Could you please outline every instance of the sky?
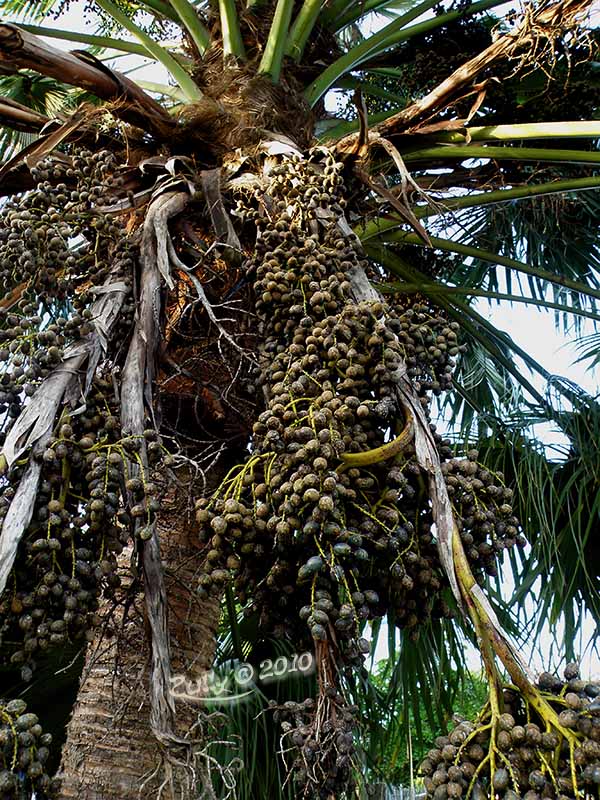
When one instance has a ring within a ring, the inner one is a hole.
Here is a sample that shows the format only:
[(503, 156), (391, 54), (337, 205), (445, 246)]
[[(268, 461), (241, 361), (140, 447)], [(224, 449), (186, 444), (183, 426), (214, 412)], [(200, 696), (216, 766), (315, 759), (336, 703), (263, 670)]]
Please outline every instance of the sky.
[[(507, 304), (491, 306), (484, 300), (480, 300), (477, 305), (479, 311), (497, 327), (509, 333), (518, 345), (526, 350), (553, 374), (563, 376), (579, 384), (592, 395), (599, 394), (599, 372), (591, 372), (582, 364), (575, 364), (576, 352), (572, 343), (563, 333), (556, 330), (553, 311), (537, 311), (531, 306), (520, 304), (511, 306)], [(113, 61), (115, 68), (125, 71), (133, 67), (137, 67), (131, 77), (156, 82), (167, 82), (165, 70), (158, 64), (145, 62), (135, 55)], [(548, 630), (542, 638), (539, 652), (532, 651), (531, 647), (524, 649), (525, 656), (535, 670), (550, 667), (548, 660), (552, 651), (552, 634)], [(72, 3), (70, 10), (60, 21), (61, 27), (81, 31), (89, 31), (89, 23), (83, 18), (82, 3)], [(583, 674), (600, 677), (600, 659), (596, 653), (587, 653), (582, 663)], [(543, 440), (549, 444), (561, 443), (562, 438), (547, 425), (541, 433)], [(385, 657), (387, 636), (384, 631), (377, 649), (377, 658)], [(469, 663), (473, 669), (478, 669), (479, 658), (477, 652), (471, 648), (468, 655)], [(65, 49), (84, 47), (55, 40), (48, 40), (53, 46)], [(582, 651), (595, 623), (588, 619), (582, 643)], [(536, 376), (527, 375), (532, 383), (543, 391), (543, 382)], [(594, 330), (593, 323), (586, 319), (582, 331), (590, 333)], [(512, 591), (511, 580), (507, 579), (504, 589), (507, 597)], [(373, 24), (374, 29), (380, 28), (385, 21), (382, 17)], [(132, 38), (124, 32), (122, 38)]]

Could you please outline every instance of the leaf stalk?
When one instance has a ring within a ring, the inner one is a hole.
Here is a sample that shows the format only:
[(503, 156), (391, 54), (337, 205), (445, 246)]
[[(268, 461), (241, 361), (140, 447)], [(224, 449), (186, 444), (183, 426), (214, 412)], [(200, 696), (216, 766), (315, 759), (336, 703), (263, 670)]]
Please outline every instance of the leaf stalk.
[(305, 0), (293, 24), (290, 32), (289, 43), (285, 51), (286, 55), (294, 59), (295, 63), (300, 63), (306, 44), (319, 17), (322, 5), (322, 0)]
[(272, 23), (258, 70), (259, 74), (267, 74), (274, 84), (279, 82), (287, 38), (293, 11), (293, 0), (278, 0), (274, 13)]
[(148, 53), (165, 67), (183, 91), (188, 101), (193, 102), (198, 101), (202, 96), (200, 89), (182, 66), (167, 50), (158, 44), (126, 15), (119, 8), (112, 0), (97, 0), (99, 6), (122, 26), (135, 36)]
[[(437, 237), (430, 237), (432, 247), (500, 265), (547, 282), (562, 286), (572, 291), (600, 299), (600, 290), (557, 274), (537, 268), (520, 261), (486, 250)], [(394, 242), (425, 246), (424, 242), (415, 234), (402, 231), (395, 231), (382, 238), (384, 242)]]
[(491, 159), (500, 161), (507, 160), (520, 162), (525, 161), (536, 161), (591, 164), (600, 163), (600, 151), (565, 150), (550, 148), (531, 148), (515, 146), (483, 146), (443, 144), (438, 146), (428, 147), (406, 152), (403, 156), (406, 163), (428, 160), (433, 161), (437, 160), (456, 159), (463, 161), (469, 159)]
[(219, 14), (221, 26), (224, 56), (232, 56), (240, 60), (245, 60), (246, 55), (240, 28), (239, 23), (235, 0), (219, 0)]
[(201, 55), (206, 51), (210, 44), (210, 35), (208, 31), (201, 21), (196, 10), (188, 0), (171, 0), (171, 4), (179, 17), (180, 22), (189, 34)]

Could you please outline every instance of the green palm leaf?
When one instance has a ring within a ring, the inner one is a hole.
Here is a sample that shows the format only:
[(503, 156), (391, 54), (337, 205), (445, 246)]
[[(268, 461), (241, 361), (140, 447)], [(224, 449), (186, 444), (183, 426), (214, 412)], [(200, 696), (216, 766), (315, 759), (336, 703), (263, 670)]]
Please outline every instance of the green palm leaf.
[(574, 643), (588, 613), (595, 619), (600, 612), (600, 573), (596, 539), (593, 533), (600, 517), (600, 464), (593, 443), (600, 429), (600, 405), (577, 387), (570, 385), (567, 389), (576, 400), (572, 410), (564, 410), (563, 389), (556, 398), (552, 415), (542, 414), (538, 419), (550, 419), (568, 438), (568, 446), (554, 455), (545, 447), (525, 435), (529, 420), (517, 418), (510, 424), (493, 428), (491, 436), (482, 437), (477, 443), (482, 458), (493, 467), (502, 470), (516, 491), (517, 512), (523, 522), (532, 548), (520, 564), (515, 564), (515, 584), (514, 607), (520, 622), (535, 609), (533, 617), (538, 636), (549, 625), (551, 630), (562, 620), (566, 625), (560, 645), (569, 658), (575, 658)]
[(31, 19), (41, 20), (54, 10), (59, 4), (58, 0), (2, 0), (0, 7), (3, 13), (7, 15)]

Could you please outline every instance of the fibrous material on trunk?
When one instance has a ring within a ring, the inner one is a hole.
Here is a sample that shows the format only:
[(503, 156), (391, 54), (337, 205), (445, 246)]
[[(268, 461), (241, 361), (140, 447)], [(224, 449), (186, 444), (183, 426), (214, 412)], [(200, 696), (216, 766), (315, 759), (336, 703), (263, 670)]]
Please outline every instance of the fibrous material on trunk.
[[(90, 645), (76, 705), (69, 723), (60, 772), (60, 797), (105, 800), (137, 796), (141, 788), (148, 796), (163, 787), (164, 796), (178, 796), (184, 790), (193, 797), (195, 781), (208, 780), (212, 769), (205, 752), (207, 733), (214, 734), (209, 723), (198, 723), (202, 707), (177, 702), (171, 735), (182, 739), (171, 764), (165, 769), (155, 736), (151, 698), (150, 642), (146, 636), (143, 599), (134, 586), (128, 588), (129, 602), (124, 606), (105, 602), (101, 612), (105, 618), (104, 626)], [(162, 540), (162, 556), (170, 568), (165, 580), (169, 606), (171, 652), (173, 675), (182, 675), (191, 682), (205, 675), (212, 664), (219, 613), (218, 599), (207, 603), (194, 596), (194, 578), (201, 555), (189, 508), (189, 474), (179, 470), (177, 488), (165, 485), (158, 533)], [(131, 552), (128, 548), (120, 558), (121, 573), (127, 582)], [(106, 760), (110, 758), (111, 770), (106, 772)]]

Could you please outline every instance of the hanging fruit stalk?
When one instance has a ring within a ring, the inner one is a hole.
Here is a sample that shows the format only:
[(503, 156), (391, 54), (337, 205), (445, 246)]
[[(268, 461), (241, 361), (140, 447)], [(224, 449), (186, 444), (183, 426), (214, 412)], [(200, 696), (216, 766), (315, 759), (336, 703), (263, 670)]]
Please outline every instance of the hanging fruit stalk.
[[(439, 739), (440, 748), (431, 750), (421, 766), (428, 794), (437, 800), (449, 797), (503, 797), (507, 800), (515, 800), (522, 795), (530, 800), (555, 793), (562, 798), (578, 798), (598, 789), (600, 774), (597, 764), (600, 757), (600, 721), (595, 714), (595, 699), (600, 693), (600, 685), (579, 680), (576, 665), (570, 665), (565, 672), (566, 684), (546, 673), (541, 676), (537, 687), (531, 682), (507, 640), (480, 601), (478, 588), (465, 553), (459, 532), (455, 528), (453, 542), (457, 576), (469, 615), (477, 632), (486, 671), (490, 684), (490, 699), (474, 724), (460, 721), (450, 736)], [(503, 689), (496, 664), (496, 657), (504, 665), (513, 683)]]
[[(447, 582), (433, 530), (452, 509), (439, 499), (430, 505), (431, 491), (447, 493), (440, 458), (451, 472), (465, 468), (465, 481), (473, 481), (472, 468), (486, 478), (476, 491), (493, 493), (499, 501), (485, 528), (471, 521), (472, 538), (483, 544), (496, 523), (507, 520), (497, 542), (516, 543), (507, 491), (471, 460), (452, 460), (450, 448), (430, 429), (427, 413), (431, 393), (451, 387), (452, 357), (459, 352), (456, 327), (424, 301), (384, 303), (368, 279), (371, 268), (344, 218), (343, 166), (323, 147), (306, 153), (291, 151), (254, 168), (267, 179), (254, 193), (239, 191), (236, 214), (243, 224), (252, 224), (258, 231), (255, 251), (247, 268), (254, 277), (262, 340), (257, 388), (268, 400), (254, 427), (251, 454), (213, 493), (197, 501), (197, 518), (207, 549), (207, 566), (199, 582), (199, 592), (217, 594), (232, 579), (239, 600), (249, 614), (257, 614), (261, 631), (289, 639), (298, 651), (309, 647), (315, 654), (319, 692), (316, 698), (275, 709), (284, 733), (284, 749), (291, 747), (298, 791), (307, 797), (328, 797), (352, 787), (355, 709), (345, 701), (340, 677), (344, 670), (360, 664), (369, 644), (360, 637), (361, 624), (394, 609), (398, 623), (416, 638), (420, 625), (434, 615), (451, 614), (440, 593)], [(493, 568), (496, 552), (482, 548), (471, 555), (478, 567)]]
[[(554, 731), (559, 737), (551, 738), (557, 761), (562, 743), (566, 743), (569, 756), (562, 768), (568, 771), (574, 797), (579, 796), (575, 750), (580, 742), (574, 732), (565, 727), (558, 714), (551, 704), (533, 685), (495, 617), (488, 601), (475, 579), (466, 555), (450, 501), (439, 455), (427, 445), (427, 429), (423, 422), (422, 411), (414, 406), (414, 392), (401, 367), (398, 371), (398, 389), (406, 403), (415, 409), (416, 435), (422, 434), (423, 447), (420, 463), (429, 475), (434, 514), (438, 528), (438, 545), (441, 557), (445, 550), (444, 567), (451, 585), (457, 587), (477, 634), (485, 669), (490, 685), (489, 702), (481, 717), (481, 725), (468, 733), (467, 742), (474, 736), (486, 735), (488, 748), (465, 787), (456, 781), (440, 784), (449, 796), (460, 797), (466, 787), (468, 797), (487, 770), (489, 791), (506, 788), (509, 776), (517, 792), (519, 783), (512, 766), (498, 742), (502, 728), (514, 723), (510, 714), (503, 714), (504, 702), (500, 677), (496, 665), (496, 655), (500, 659), (520, 693), (527, 709), (536, 713), (546, 731)], [(372, 294), (372, 288), (366, 288), (365, 276), (360, 276), (355, 285), (355, 294)], [(542, 765), (552, 776), (553, 784), (557, 785), (556, 777), (549, 763), (541, 756)], [(545, 780), (534, 769), (535, 775), (529, 780), (543, 784)], [(441, 537), (440, 522), (446, 529), (446, 537)], [(588, 750), (596, 751), (592, 744)], [(462, 751), (456, 755), (457, 763)]]

